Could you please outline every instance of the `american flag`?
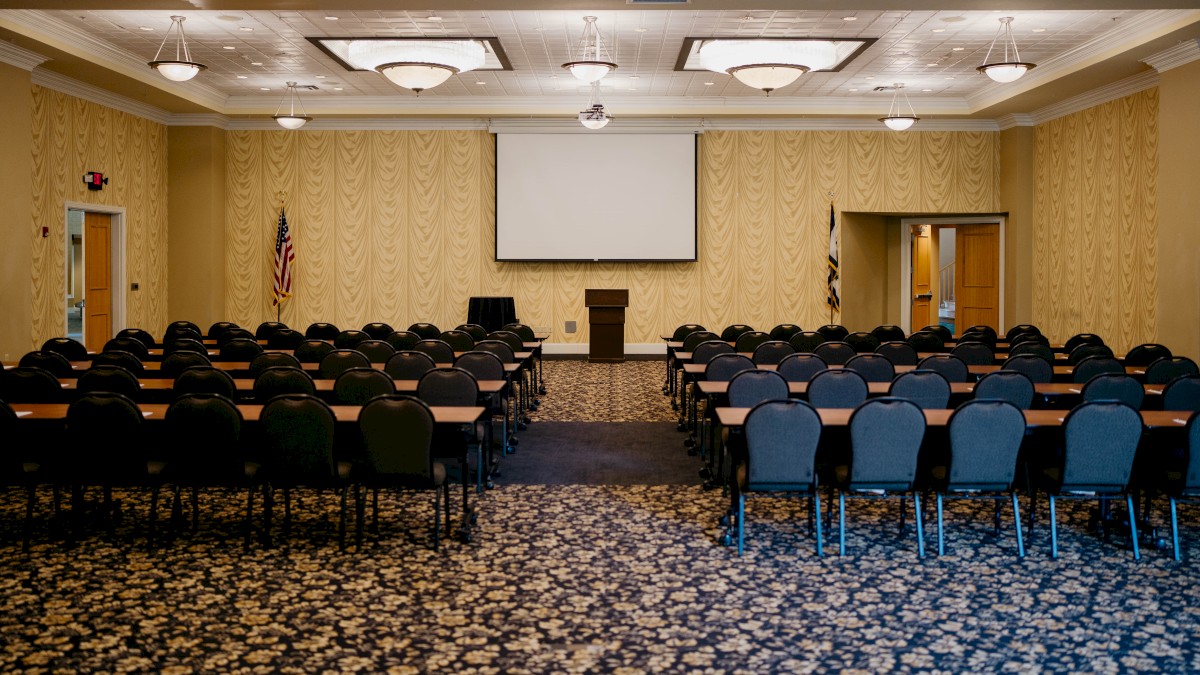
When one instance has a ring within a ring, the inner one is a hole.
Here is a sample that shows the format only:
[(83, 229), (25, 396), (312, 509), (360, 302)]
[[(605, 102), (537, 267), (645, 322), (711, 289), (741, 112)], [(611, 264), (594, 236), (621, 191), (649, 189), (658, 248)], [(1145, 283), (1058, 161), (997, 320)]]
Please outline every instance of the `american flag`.
[(834, 206), (832, 201), (830, 205), (828, 270), (827, 289), (827, 303), (831, 308), (831, 317), (833, 312), (840, 312), (840, 298), (839, 294), (840, 284), (840, 274), (838, 256), (838, 235), (836, 224)]
[(294, 250), (284, 210), (281, 206), (279, 215), (277, 237), (275, 251), (275, 258), (273, 306), (277, 306), (292, 295), (292, 267), (294, 263)]

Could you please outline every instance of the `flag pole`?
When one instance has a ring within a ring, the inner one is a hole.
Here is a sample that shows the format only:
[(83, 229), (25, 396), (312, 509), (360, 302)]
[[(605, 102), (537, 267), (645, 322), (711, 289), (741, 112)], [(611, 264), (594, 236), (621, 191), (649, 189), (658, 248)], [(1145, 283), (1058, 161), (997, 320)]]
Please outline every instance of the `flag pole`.
[[(286, 195), (286, 191), (280, 191), (276, 194), (279, 204), (278, 209), (279, 213), (282, 213), (284, 206), (284, 202)], [(276, 303), (277, 316), (276, 321), (277, 323), (281, 321), (281, 316), (282, 302)], [(278, 212), (276, 222), (278, 223)]]
[[(836, 192), (832, 191), (828, 191), (827, 195), (830, 201), (831, 222), (833, 218)], [(829, 298), (829, 323), (833, 325), (834, 319), (834, 306), (831, 298)]]

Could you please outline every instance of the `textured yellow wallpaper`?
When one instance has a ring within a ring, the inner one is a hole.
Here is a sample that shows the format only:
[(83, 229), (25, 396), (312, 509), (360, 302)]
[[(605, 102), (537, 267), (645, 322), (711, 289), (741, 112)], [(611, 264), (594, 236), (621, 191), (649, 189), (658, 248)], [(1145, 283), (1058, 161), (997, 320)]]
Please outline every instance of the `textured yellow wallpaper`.
[(1118, 354), (1137, 344), (1154, 340), (1156, 332), (1158, 218), (1157, 207), (1158, 149), (1158, 90), (1154, 88), (1039, 125), (1035, 130), (1034, 321), (1055, 342), (1080, 332), (1098, 333)]
[[(65, 201), (125, 207), (126, 211), (126, 269), (128, 282), (139, 282), (139, 292), (126, 291), (127, 323), (160, 334), (167, 322), (167, 216), (167, 128), (151, 121), (34, 85), (33, 90), (33, 212), (35, 228), (49, 227), (49, 236), (35, 238), (32, 251), (33, 285), (32, 346), (65, 333)], [(110, 176), (110, 184), (102, 191), (89, 191), (81, 180), (84, 172), (95, 170)]]
[[(584, 342), (588, 337), (582, 289), (593, 287), (629, 288), (626, 341), (655, 343), (659, 334), (691, 320), (716, 328), (737, 321), (766, 328), (785, 321), (809, 327), (826, 323), (825, 289), (829, 190), (836, 193), (839, 211), (950, 213), (995, 212), (998, 192), (998, 134), (986, 132), (709, 132), (701, 135), (699, 167), (699, 263), (494, 263), (494, 140), (488, 133), (473, 131), (231, 131), (227, 145), (226, 306), (229, 319), (250, 327), (275, 315), (270, 303), (277, 192), (286, 190), (289, 218), (297, 248), (296, 296), (283, 307), (282, 319), (294, 327), (325, 319), (348, 329), (377, 319), (401, 328), (421, 319), (446, 329), (464, 321), (471, 295), (513, 295), (523, 323), (553, 328), (552, 342)], [(563, 333), (566, 320), (579, 321), (579, 333)]]

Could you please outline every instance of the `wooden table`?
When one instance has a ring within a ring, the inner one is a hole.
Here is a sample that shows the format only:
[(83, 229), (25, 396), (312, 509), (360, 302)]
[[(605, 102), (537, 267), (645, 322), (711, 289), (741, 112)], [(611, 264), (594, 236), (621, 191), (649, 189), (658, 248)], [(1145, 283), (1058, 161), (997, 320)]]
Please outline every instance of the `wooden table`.
[[(464, 425), (473, 424), (483, 416), (487, 409), (480, 406), (429, 406), (436, 424)], [(19, 420), (38, 421), (65, 421), (69, 404), (38, 404), (16, 403), (12, 407)], [(356, 423), (362, 406), (335, 405), (331, 406), (338, 423)], [(169, 404), (145, 404), (138, 406), (148, 421), (164, 420)], [(264, 406), (259, 404), (238, 404), (238, 408), (247, 423), (257, 423)]]
[[(1176, 411), (1141, 411), (1143, 423), (1147, 428), (1183, 428), (1187, 423), (1187, 418), (1192, 413)], [(1064, 423), (1066, 412), (1056, 410), (1024, 410), (1026, 422), (1028, 428), (1045, 427), (1060, 427)], [(718, 421), (724, 426), (731, 428), (741, 428), (751, 408), (716, 407), (715, 411)], [(848, 426), (853, 409), (817, 409), (824, 426)], [(929, 426), (946, 426), (953, 411), (949, 409), (924, 409), (926, 421)]]
[[(1080, 395), (1082, 391), (1082, 385), (1067, 383), (1046, 383), (1034, 385), (1035, 394), (1043, 396), (1059, 396)], [(700, 381), (695, 384), (701, 393), (709, 396), (727, 393), (729, 381)], [(891, 386), (891, 382), (868, 382), (868, 393), (873, 396), (881, 396), (887, 394)], [(974, 392), (975, 383), (950, 383), (951, 395), (969, 395)], [(806, 395), (808, 382), (788, 382), (789, 393), (793, 395)], [(1148, 385), (1143, 385), (1147, 396), (1161, 395), (1165, 385)]]

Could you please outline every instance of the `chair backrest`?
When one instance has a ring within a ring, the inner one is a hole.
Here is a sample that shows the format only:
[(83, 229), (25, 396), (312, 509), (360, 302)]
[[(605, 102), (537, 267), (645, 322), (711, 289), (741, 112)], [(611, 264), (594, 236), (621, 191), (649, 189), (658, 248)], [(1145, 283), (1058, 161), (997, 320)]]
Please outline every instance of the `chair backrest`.
[(426, 322), (419, 322), (413, 324), (408, 327), (407, 331), (418, 335), (423, 339), (436, 339), (442, 332), (437, 326)]
[(1112, 401), (1084, 402), (1068, 413), (1063, 424), (1065, 437), (1064, 462), (1061, 478), (1063, 492), (1121, 492), (1128, 486), (1134, 457), (1142, 435), (1143, 427), (1141, 417), (1135, 409), (1123, 403)]
[(199, 339), (187, 338), (177, 338), (165, 342), (163, 349), (163, 353), (164, 357), (179, 352), (192, 352), (208, 357), (208, 349)]
[(951, 392), (950, 384), (942, 374), (932, 370), (915, 369), (898, 375), (890, 384), (888, 396), (914, 401), (921, 409), (945, 409), (948, 405)]
[(503, 342), (510, 346), (514, 353), (524, 351), (523, 346), (524, 342), (519, 335), (510, 331), (501, 330), (488, 333), (487, 340), (498, 340)]
[(319, 376), (323, 379), (332, 379), (336, 380), (339, 375), (346, 370), (357, 367), (369, 368), (371, 365), (369, 359), (363, 354), (355, 350), (345, 349), (335, 349), (327, 354), (322, 358), (318, 367)]
[(485, 351), (470, 351), (462, 354), (455, 360), (454, 366), (468, 371), (478, 380), (505, 380), (504, 364), (496, 354)]
[(826, 369), (827, 365), (818, 355), (806, 353), (796, 353), (785, 357), (778, 363), (777, 370), (788, 382), (808, 382), (816, 373)]
[(941, 335), (935, 332), (928, 330), (923, 330), (912, 334), (908, 337), (906, 341), (916, 352), (921, 353), (942, 352), (945, 348), (945, 342)]
[(264, 351), (263, 347), (253, 340), (242, 338), (238, 338), (228, 341), (220, 347), (219, 355), (221, 361), (251, 361)]
[(1007, 358), (1001, 370), (1019, 372), (1027, 376), (1033, 384), (1045, 384), (1051, 382), (1053, 378), (1053, 367), (1050, 361), (1033, 354), (1020, 354)]
[(384, 371), (371, 368), (356, 367), (345, 370), (337, 378), (334, 385), (334, 398), (339, 405), (363, 405), (368, 401), (377, 396), (394, 394), (396, 390), (393, 379)]
[(201, 330), (198, 325), (190, 321), (181, 320), (172, 322), (167, 326), (166, 331), (177, 330), (185, 330), (193, 332), (198, 336), (202, 335)]
[(1186, 429), (1186, 435), (1188, 446), (1188, 459), (1187, 468), (1184, 474), (1184, 488), (1190, 491), (1200, 488), (1200, 413), (1193, 413), (1189, 419)]
[(772, 328), (769, 334), (771, 340), (788, 342), (793, 336), (802, 332), (802, 328), (795, 324), (779, 324)]
[(301, 368), (286, 366), (272, 366), (261, 371), (254, 380), (254, 398), (257, 403), (264, 404), (277, 396), (285, 394), (303, 394), (316, 395), (315, 384), (311, 376)]
[(842, 341), (854, 348), (856, 353), (873, 353), (881, 345), (881, 341), (869, 332), (856, 331), (846, 336)]
[(271, 349), (287, 349), (294, 350), (306, 340), (305, 336), (298, 331), (286, 328), (273, 331), (267, 338), (267, 347)]
[(761, 331), (749, 331), (737, 336), (735, 347), (736, 351), (744, 353), (752, 353), (756, 350), (758, 346), (771, 340), (770, 336), (766, 333)]
[[(523, 342), (536, 342), (536, 336), (532, 328), (524, 324), (518, 323), (505, 324), (500, 330), (511, 332), (519, 336)], [(483, 336), (486, 337), (486, 331)], [(480, 325), (478, 328), (483, 329)]]
[(1020, 333), (1013, 337), (1009, 344), (1011, 353), (1013, 347), (1023, 344), (1030, 343), (1043, 345), (1050, 349), (1050, 340), (1040, 333)]
[(218, 348), (222, 348), (233, 340), (246, 340), (257, 345), (257, 341), (254, 334), (250, 331), (239, 327), (231, 327), (219, 332), (215, 338)]
[[(466, 333), (472, 337), (476, 342), (486, 339), (488, 332), (484, 327), (478, 324), (461, 324), (455, 329)], [(520, 334), (522, 328), (528, 328), (520, 324), (510, 324), (509, 326), (505, 326), (503, 330), (509, 330)]]
[(686, 337), (692, 333), (706, 330), (702, 325), (696, 324), (683, 324), (675, 329), (672, 335), (672, 341), (677, 342), (682, 342)]
[(212, 324), (209, 328), (206, 334), (208, 339), (219, 340), (222, 334), (226, 331), (239, 328), (237, 323), (226, 321), (219, 321)]
[(58, 403), (63, 401), (64, 393), (58, 378), (51, 372), (40, 367), (21, 366), (0, 370), (0, 400), (10, 403)]
[(964, 361), (968, 365), (991, 365), (995, 362), (993, 350), (984, 343), (974, 342), (960, 342), (950, 353)]
[(259, 420), (259, 447), (261, 451), (263, 476), (274, 486), (285, 487), (300, 485), (319, 486), (332, 484), (337, 476), (333, 452), (336, 417), (328, 405), (314, 396), (302, 394), (286, 394), (276, 397), (263, 406)]
[(957, 356), (950, 354), (935, 354), (923, 358), (918, 364), (918, 368), (932, 370), (940, 373), (951, 383), (969, 381), (970, 377), (968, 364)]
[(1180, 375), (1165, 386), (1162, 395), (1163, 410), (1181, 410), (1200, 411), (1200, 374)]
[(361, 329), (370, 339), (377, 340), (385, 340), (391, 333), (395, 332), (394, 328), (387, 323), (379, 322), (372, 322), (364, 325)]
[(923, 411), (912, 401), (889, 397), (883, 397), (866, 401), (856, 408), (850, 417), (851, 457), (849, 484), (854, 489), (911, 490), (915, 478), (918, 453), (925, 435), (926, 423)]
[(881, 343), (893, 341), (903, 341), (907, 338), (903, 329), (895, 325), (881, 325), (874, 328), (870, 333)]
[(293, 355), (281, 352), (264, 352), (253, 359), (249, 365), (249, 373), (252, 378), (256, 378), (265, 370), (272, 367), (290, 367), (298, 369), (302, 367), (300, 361)]
[(475, 406), (479, 400), (477, 379), (464, 369), (453, 367), (439, 367), (425, 373), (419, 380), (417, 389), (418, 397), (430, 406)]
[(387, 342), (382, 340), (371, 339), (360, 342), (354, 349), (362, 353), (373, 363), (386, 363), (397, 350)]
[(716, 354), (706, 364), (704, 380), (713, 381), (728, 381), (735, 375), (746, 370), (755, 369), (755, 364), (750, 358), (740, 354), (732, 353)]
[(438, 339), (448, 344), (456, 352), (465, 352), (473, 349), (476, 341), (469, 333), (458, 330), (449, 330), (441, 333)]
[(1161, 344), (1151, 343), (1146, 343), (1134, 347), (1127, 353), (1124, 359), (1125, 366), (1147, 366), (1161, 358), (1170, 358), (1172, 355), (1170, 349)]
[(126, 369), (138, 377), (142, 377), (145, 371), (142, 361), (135, 354), (125, 351), (115, 350), (111, 350), (94, 355), (91, 361), (91, 366), (104, 365), (118, 366)]
[(1084, 401), (1119, 401), (1137, 410), (1141, 409), (1145, 394), (1144, 388), (1140, 382), (1129, 375), (1108, 373), (1096, 375), (1085, 383), (1082, 389), (1082, 397)]
[(426, 403), (410, 396), (391, 395), (374, 398), (359, 413), (358, 423), (364, 446), (364, 454), (361, 469), (365, 474), (363, 478), (369, 481), (373, 477), (396, 477), (429, 478), (432, 470), (431, 447), (435, 426), (433, 415)]
[(1117, 374), (1126, 374), (1125, 368), (1114, 358), (1102, 356), (1093, 356), (1082, 360), (1075, 366), (1072, 372), (1072, 381), (1077, 384), (1084, 384), (1097, 375), (1110, 373)]
[(942, 340), (943, 344), (953, 339), (953, 334), (951, 330), (945, 326), (938, 324), (933, 324), (923, 327), (919, 332), (931, 332), (938, 336)]
[(867, 399), (869, 390), (867, 381), (856, 371), (843, 368), (839, 369), (826, 369), (815, 374), (808, 382), (807, 393), (808, 401), (816, 408), (855, 408)]
[(747, 415), (744, 425), (747, 449), (747, 487), (751, 490), (795, 491), (814, 488), (816, 481), (815, 459), (823, 425), (818, 413), (811, 405), (799, 400), (765, 400), (754, 407)]
[(1073, 336), (1064, 343), (1064, 351), (1069, 353), (1079, 346), (1087, 344), (1092, 345), (1103, 345), (1104, 341), (1099, 335), (1088, 333), (1081, 333)]
[(1084, 359), (1096, 356), (1111, 358), (1115, 356), (1111, 348), (1106, 345), (1100, 344), (1082, 344), (1069, 351), (1067, 361), (1069, 365), (1075, 365), (1079, 363)]
[(969, 327), (964, 330), (963, 333), (981, 333), (988, 337), (986, 342), (994, 346), (998, 339), (997, 331), (993, 327), (982, 324), (977, 324)]
[(160, 364), (159, 375), (163, 378), (173, 380), (189, 368), (196, 366), (210, 366), (211, 362), (207, 355), (190, 351), (179, 351), (166, 356)]
[(362, 342), (370, 339), (369, 335), (362, 331), (356, 330), (342, 330), (334, 339), (333, 343), (336, 349), (356, 349), (357, 345)]
[(1146, 368), (1145, 379), (1148, 384), (1167, 384), (1182, 375), (1193, 375), (1200, 374), (1200, 369), (1195, 362), (1186, 357), (1178, 356), (1156, 360)]
[(754, 330), (751, 326), (744, 324), (732, 324), (723, 329), (719, 338), (724, 341), (735, 342), (743, 334)]
[(694, 351), (695, 347), (704, 342), (712, 340), (720, 340), (720, 336), (714, 333), (707, 331), (695, 331), (687, 335), (682, 341), (683, 346), (681, 351), (688, 352)]
[(453, 363), (455, 357), (453, 348), (443, 341), (436, 339), (423, 339), (413, 347), (413, 351), (417, 351), (428, 354), (437, 364), (448, 364)]
[(843, 326), (835, 324), (827, 324), (816, 329), (816, 331), (825, 337), (827, 341), (831, 341), (835, 342), (844, 340), (845, 337), (849, 335), (849, 331)]
[(1011, 345), (1015, 338), (1020, 335), (1026, 335), (1030, 334), (1037, 335), (1041, 334), (1040, 329), (1031, 324), (1019, 324), (1010, 328), (1005, 334), (1005, 341)]
[(254, 332), (256, 340), (269, 340), (272, 335), (281, 330), (287, 330), (288, 326), (282, 322), (274, 321), (266, 321), (259, 324)]
[(696, 346), (692, 353), (692, 362), (696, 364), (706, 364), (718, 355), (735, 353), (736, 349), (727, 342), (716, 340), (711, 340), (702, 343)]
[(57, 378), (69, 378), (74, 376), (74, 371), (68, 359), (60, 353), (48, 351), (33, 351), (22, 356), (18, 363), (18, 367), (40, 368), (48, 371)]
[(200, 330), (194, 327), (190, 327), (172, 324), (164, 332), (162, 343), (164, 345), (176, 339), (189, 339), (202, 340), (203, 336)]
[(407, 331), (396, 331), (387, 336), (386, 341), (394, 347), (397, 352), (402, 351), (410, 350), (423, 339), (415, 333)]
[(127, 336), (118, 336), (106, 342), (102, 349), (102, 353), (117, 351), (125, 352), (131, 354), (140, 360), (146, 360), (149, 356), (149, 351), (143, 342), (135, 338)]
[(795, 353), (794, 349), (789, 343), (779, 340), (772, 340), (761, 344), (754, 350), (752, 358), (755, 364), (759, 365), (770, 364), (777, 364), (785, 357)]
[(341, 331), (338, 327), (330, 323), (321, 322), (317, 322), (309, 325), (305, 331), (305, 337), (308, 339), (315, 339), (329, 341), (331, 344)]
[(511, 363), (515, 362), (515, 354), (512, 348), (506, 343), (499, 340), (488, 340), (486, 339), (476, 343), (473, 351), (482, 351), (491, 353), (497, 356), (504, 363)]
[(330, 341), (318, 339), (307, 339), (295, 348), (293, 354), (302, 363), (320, 363), (324, 357), (335, 350), (335, 348)]
[(850, 345), (844, 342), (826, 342), (816, 348), (813, 353), (819, 356), (827, 363), (831, 365), (844, 365), (857, 354), (854, 348)]
[(395, 380), (418, 380), (427, 372), (437, 367), (435, 362), (428, 354), (410, 350), (396, 352), (385, 364), (384, 371)]
[(84, 393), (69, 405), (66, 417), (66, 438), (59, 448), (59, 461), (56, 469), (61, 479), (85, 485), (105, 484), (147, 475), (142, 435), (144, 418), (136, 403), (125, 395), (109, 392)]
[(156, 347), (156, 342), (152, 334), (142, 329), (136, 328), (127, 328), (118, 332), (115, 337), (120, 338), (132, 338), (138, 340), (148, 349)]
[(1044, 360), (1048, 366), (1052, 366), (1055, 358), (1053, 351), (1049, 346), (1033, 341), (1019, 342), (1010, 348), (1009, 353), (1010, 358), (1021, 356), (1032, 356)]
[(1007, 401), (1023, 411), (1031, 407), (1035, 392), (1034, 382), (1026, 373), (1016, 370), (1001, 370), (983, 375), (976, 384), (973, 389), (975, 400), (998, 400)]
[(826, 340), (824, 336), (814, 331), (803, 331), (794, 335), (789, 339), (789, 343), (797, 353), (814, 353), (817, 347), (826, 342)]
[(895, 376), (895, 366), (886, 358), (878, 354), (870, 353), (862, 353), (851, 358), (844, 364), (845, 368), (858, 372), (869, 382), (890, 382)]
[(958, 340), (958, 344), (973, 343), (978, 343), (983, 344), (994, 351), (996, 346), (996, 339), (994, 333), (989, 333), (978, 331), (968, 331), (959, 336)]
[(244, 421), (241, 413), (233, 402), (221, 396), (209, 394), (186, 394), (175, 400), (168, 409), (165, 416), (167, 435), (165, 444), (170, 455), (169, 464), (174, 480), (193, 485), (231, 486), (240, 484), (245, 478), (244, 459), (240, 443), (241, 433)]
[(882, 344), (876, 349), (876, 353), (890, 361), (894, 366), (901, 365), (908, 365), (915, 366), (919, 359), (917, 351), (909, 344), (903, 341), (890, 341)]
[(951, 455), (947, 479), (948, 490), (1008, 491), (1012, 489), (1017, 468), (1018, 455), (1026, 430), (1025, 417), (1018, 407), (1005, 400), (982, 400), (976, 399), (960, 405), (951, 416), (948, 425)]
[(727, 393), (729, 404), (734, 407), (753, 407), (764, 401), (777, 400), (787, 400), (789, 396), (788, 382), (777, 372), (757, 369), (739, 371), (730, 378)]
[(94, 365), (78, 377), (76, 388), (79, 393), (108, 392), (121, 394), (135, 400), (139, 397), (141, 390), (140, 383), (136, 375), (127, 369), (117, 365)]
[(227, 372), (211, 366), (194, 366), (185, 370), (175, 378), (172, 390), (175, 399), (184, 394), (203, 393), (224, 396), (232, 400), (237, 399), (237, 390), (236, 385), (232, 378)]

